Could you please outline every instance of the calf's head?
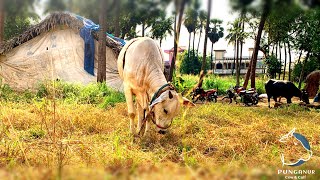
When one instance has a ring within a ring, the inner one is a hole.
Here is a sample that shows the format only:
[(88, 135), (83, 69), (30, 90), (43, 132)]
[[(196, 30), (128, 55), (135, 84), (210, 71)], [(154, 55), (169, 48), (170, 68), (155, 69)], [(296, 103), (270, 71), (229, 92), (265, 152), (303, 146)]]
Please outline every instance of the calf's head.
[(159, 97), (152, 102), (149, 108), (153, 117), (151, 117), (153, 122), (156, 126), (157, 130), (160, 134), (165, 134), (168, 128), (171, 126), (173, 118), (179, 114), (181, 104), (186, 105), (195, 106), (192, 102), (185, 98), (180, 97), (176, 91), (172, 90), (168, 90), (164, 92), (159, 96)]

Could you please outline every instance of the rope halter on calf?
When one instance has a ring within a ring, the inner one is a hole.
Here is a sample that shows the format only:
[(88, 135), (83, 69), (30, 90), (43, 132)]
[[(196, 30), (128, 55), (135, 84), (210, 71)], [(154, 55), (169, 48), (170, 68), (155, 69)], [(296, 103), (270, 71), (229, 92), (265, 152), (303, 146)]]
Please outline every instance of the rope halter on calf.
[(149, 111), (147, 115), (146, 115), (144, 110), (144, 117), (139, 133), (140, 135), (140, 131), (144, 128), (141, 128), (144, 127), (147, 120), (151, 119), (152, 122), (160, 129), (166, 129), (170, 127), (172, 123), (172, 121), (167, 127), (163, 127), (157, 124), (154, 118), (154, 113), (153, 109), (155, 105), (162, 102), (169, 97), (169, 94), (163, 92), (165, 92), (169, 90), (175, 90), (174, 86), (170, 83), (167, 83), (160, 87), (153, 96), (149, 104)]

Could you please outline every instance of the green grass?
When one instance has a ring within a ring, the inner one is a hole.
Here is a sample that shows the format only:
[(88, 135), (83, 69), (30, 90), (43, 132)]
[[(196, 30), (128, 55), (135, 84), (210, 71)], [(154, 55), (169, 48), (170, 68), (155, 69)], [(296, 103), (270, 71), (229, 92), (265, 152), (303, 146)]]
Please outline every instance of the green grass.
[[(138, 139), (133, 138), (129, 131), (129, 119), (124, 101), (123, 94), (115, 92), (101, 84), (93, 84), (86, 86), (67, 84), (59, 81), (53, 86), (50, 82), (42, 85), (41, 91), (31, 92), (15, 92), (5, 87), (1, 89), (0, 112), (0, 179), (108, 179), (126, 179), (130, 178), (149, 179), (280, 179), (285, 177), (276, 174), (278, 169), (313, 169), (317, 170), (316, 176), (308, 175), (306, 179), (320, 179), (320, 144), (319, 133), (320, 115), (319, 110), (306, 110), (296, 105), (278, 109), (270, 109), (266, 107), (245, 107), (241, 105), (232, 105), (217, 103), (209, 103), (190, 108), (183, 108), (166, 135), (156, 133), (153, 124), (149, 136)], [(280, 137), (288, 132), (294, 127), (309, 140), (313, 153), (311, 160), (298, 167), (283, 167), (280, 161), (280, 154), (284, 145), (278, 141)], [(228, 78), (223, 78), (213, 81), (223, 87), (227, 87), (228, 83), (222, 83)], [(188, 76), (182, 76), (188, 82), (192, 82), (195, 78)]]
[(98, 106), (104, 108), (113, 107), (116, 103), (121, 102), (125, 102), (125, 98), (123, 93), (113, 90), (103, 83), (93, 83), (85, 86), (80, 84), (68, 83), (61, 81), (47, 81), (38, 85), (38, 87), (33, 90), (26, 90), (21, 92), (17, 92), (11, 89), (9, 86), (0, 84), (0, 101), (15, 102), (26, 102), (31, 103), (35, 101), (40, 103), (44, 99), (55, 99), (55, 100), (71, 104), (90, 104)]
[[(218, 89), (218, 94), (221, 95), (226, 94), (227, 89), (233, 88), (236, 84), (236, 82), (235, 77), (231, 76), (222, 76), (212, 75), (208, 75), (204, 78), (203, 87), (205, 89)], [(191, 93), (192, 88), (196, 85), (199, 79), (197, 76), (191, 75), (182, 75), (174, 81), (174, 84), (178, 91), (181, 92), (185, 93), (190, 91)], [(258, 94), (265, 93), (264, 83), (268, 80), (264, 77), (258, 77), (256, 80), (256, 87)], [(240, 79), (240, 85), (242, 85), (244, 81), (244, 79)], [(250, 87), (250, 83), (249, 86), (247, 87)]]

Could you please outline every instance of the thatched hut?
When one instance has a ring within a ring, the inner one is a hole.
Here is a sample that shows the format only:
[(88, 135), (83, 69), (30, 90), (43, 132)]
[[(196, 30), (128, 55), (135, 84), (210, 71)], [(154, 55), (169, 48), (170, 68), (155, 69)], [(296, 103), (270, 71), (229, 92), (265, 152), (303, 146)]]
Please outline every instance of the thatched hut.
[[(21, 90), (24, 89), (34, 88), (36, 84), (44, 80), (61, 79), (70, 82), (79, 82), (85, 84), (96, 81), (96, 76), (91, 75), (85, 71), (83, 67), (84, 61), (84, 42), (79, 33), (84, 24), (82, 20), (77, 19), (73, 14), (57, 12), (50, 15), (40, 23), (31, 27), (22, 34), (7, 41), (0, 43), (0, 77), (3, 83), (9, 84), (13, 88)], [(107, 37), (107, 49), (106, 53), (107, 61), (107, 84), (112, 87), (118, 89), (122, 89), (122, 82), (119, 77), (117, 71), (117, 57), (121, 49), (121, 44), (110, 38)], [(96, 75), (98, 42), (95, 42), (95, 73)], [(98, 33), (92, 31), (95, 41), (98, 41)]]
[(320, 70), (316, 70), (318, 71), (314, 71), (309, 74), (306, 78), (306, 86), (305, 88), (309, 95), (309, 97), (314, 97), (317, 93), (319, 89), (320, 79)]

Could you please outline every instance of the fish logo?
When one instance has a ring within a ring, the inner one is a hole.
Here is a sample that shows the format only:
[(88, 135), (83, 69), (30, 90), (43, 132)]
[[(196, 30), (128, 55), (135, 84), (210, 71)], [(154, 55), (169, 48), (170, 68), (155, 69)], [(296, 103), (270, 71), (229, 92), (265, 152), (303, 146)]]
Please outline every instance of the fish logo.
[[(303, 157), (301, 157), (295, 162), (285, 162), (285, 159), (283, 154), (280, 155), (281, 161), (283, 165), (294, 166), (299, 166), (303, 164), (308, 161), (312, 157), (312, 153), (309, 142), (308, 141), (304, 136), (300, 134), (295, 132), (296, 128), (294, 128), (287, 134), (281, 137), (279, 141), (283, 143), (285, 143), (291, 138), (295, 138), (303, 147), (307, 152), (308, 153), (308, 157), (307, 158)], [(294, 144), (297, 145), (299, 144)]]

